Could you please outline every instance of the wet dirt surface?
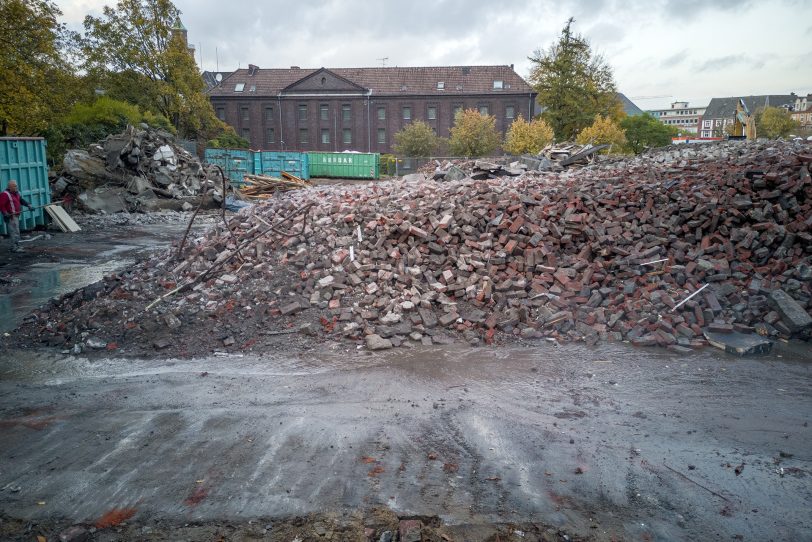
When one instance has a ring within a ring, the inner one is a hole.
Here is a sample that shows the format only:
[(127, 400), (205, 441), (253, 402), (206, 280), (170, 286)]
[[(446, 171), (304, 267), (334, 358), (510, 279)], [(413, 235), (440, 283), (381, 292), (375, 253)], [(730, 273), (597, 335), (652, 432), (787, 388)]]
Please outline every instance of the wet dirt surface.
[(401, 515), (437, 515), (448, 524), (541, 522), (599, 540), (809, 540), (812, 536), (812, 432), (812, 352), (777, 345), (769, 357), (739, 358), (708, 350), (684, 356), (611, 344), (598, 346), (540, 344), (536, 346), (470, 349), (457, 346), (404, 350), (376, 356), (335, 344), (320, 355), (277, 355), (176, 360), (96, 360), (17, 352), (4, 352), (0, 375), (0, 509), (10, 517), (89, 522), (115, 508), (137, 510), (132, 521), (160, 520), (188, 522), (298, 516), (325, 511), (340, 513), (375, 506), (389, 507)]
[[(48, 232), (50, 239), (41, 238), (23, 244), (24, 253), (10, 254), (7, 250), (7, 241), (0, 242), (0, 332), (7, 332), (17, 327), (26, 315), (50, 299), (99, 281), (106, 275), (118, 272), (158, 250), (162, 250), (181, 237), (186, 226), (185, 222), (179, 220), (175, 223), (165, 224), (147, 224), (79, 232), (74, 234)], [(45, 232), (26, 232), (23, 239), (37, 237)]]

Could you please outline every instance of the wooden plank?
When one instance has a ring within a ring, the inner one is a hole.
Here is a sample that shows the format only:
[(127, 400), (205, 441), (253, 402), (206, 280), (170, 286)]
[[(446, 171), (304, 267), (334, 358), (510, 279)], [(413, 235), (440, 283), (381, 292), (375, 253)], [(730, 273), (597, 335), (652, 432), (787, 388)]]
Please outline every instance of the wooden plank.
[(57, 214), (62, 222), (63, 222), (70, 232), (74, 233), (75, 232), (81, 231), (81, 227), (77, 224), (61, 206), (54, 206), (56, 214)]
[(62, 223), (55, 211), (52, 209), (57, 206), (52, 205), (48, 205), (43, 208), (49, 215), (52, 219), (55, 224), (64, 232), (68, 232), (66, 225)]

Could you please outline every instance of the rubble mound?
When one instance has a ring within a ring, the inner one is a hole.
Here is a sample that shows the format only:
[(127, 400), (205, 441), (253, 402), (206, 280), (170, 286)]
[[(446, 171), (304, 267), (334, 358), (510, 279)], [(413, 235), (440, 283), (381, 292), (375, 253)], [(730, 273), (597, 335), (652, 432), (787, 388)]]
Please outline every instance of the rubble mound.
[(129, 125), (124, 132), (110, 136), (84, 149), (69, 149), (64, 158), (61, 176), (52, 184), (52, 197), (76, 202), (85, 211), (110, 213), (128, 211), (187, 210), (201, 193), (211, 190), (216, 201), (222, 201), (222, 184), (219, 172), (205, 167), (196, 156), (177, 144), (173, 135), (168, 132), (143, 125), (139, 130)]
[(279, 194), (264, 203), (247, 208), (187, 244), (178, 260), (176, 250), (51, 303), (33, 315), (14, 337), (22, 343), (32, 340), (79, 350), (89, 345), (142, 355), (158, 349), (175, 355), (258, 349), (291, 342), (283, 336), (294, 332), (303, 343), (342, 337), (373, 350), (413, 344), (433, 344), (464, 340), (472, 344), (544, 338), (562, 341), (629, 341), (636, 345), (660, 345), (680, 351), (707, 345), (703, 332), (754, 331), (766, 336), (809, 340), (812, 316), (812, 181), (809, 174), (810, 147), (781, 142), (733, 143), (666, 151), (559, 173), (528, 172), (518, 176), (439, 182), (393, 181), (356, 186), (329, 186)]

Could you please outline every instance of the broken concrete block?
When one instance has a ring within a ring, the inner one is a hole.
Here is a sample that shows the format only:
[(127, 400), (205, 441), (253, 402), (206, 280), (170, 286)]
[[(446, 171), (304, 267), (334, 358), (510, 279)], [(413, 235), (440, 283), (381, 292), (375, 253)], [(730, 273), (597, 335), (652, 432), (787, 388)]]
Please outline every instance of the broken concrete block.
[(792, 333), (796, 333), (812, 326), (812, 316), (796, 301), (788, 294), (782, 290), (774, 290), (769, 297), (771, 303), (780, 315), (783, 322)]
[(739, 355), (764, 354), (770, 352), (773, 342), (757, 334), (746, 334), (735, 332), (719, 333), (708, 330), (703, 333), (705, 337), (711, 345), (730, 353)]
[(391, 341), (380, 336), (376, 334), (372, 334), (366, 336), (365, 340), (367, 349), (374, 351), (390, 349), (394, 347)]

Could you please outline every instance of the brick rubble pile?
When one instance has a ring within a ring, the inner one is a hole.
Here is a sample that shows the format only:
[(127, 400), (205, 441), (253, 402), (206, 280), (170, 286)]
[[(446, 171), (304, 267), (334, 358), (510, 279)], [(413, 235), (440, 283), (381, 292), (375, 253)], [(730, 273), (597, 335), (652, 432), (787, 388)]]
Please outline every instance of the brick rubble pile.
[[(222, 223), (188, 244), (180, 261), (170, 253), (50, 304), (34, 315), (19, 332), (52, 344), (80, 349), (91, 339), (99, 346), (137, 352), (155, 348), (178, 353), (259, 349), (286, 331), (308, 334), (307, 341), (341, 337), (373, 349), (464, 341), (475, 345), (545, 338), (566, 341), (629, 341), (636, 345), (658, 345), (681, 351), (706, 345), (702, 331), (754, 331), (766, 336), (809, 340), (812, 321), (812, 181), (809, 174), (812, 147), (780, 142), (749, 144), (738, 142), (672, 150), (564, 172), (438, 182), (429, 179), (314, 188), (284, 194), (235, 214), (227, 231)], [(217, 263), (223, 265), (204, 280), (144, 310), (154, 299), (188, 283)], [(311, 203), (307, 213), (258, 238), (281, 218)]]

